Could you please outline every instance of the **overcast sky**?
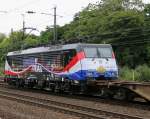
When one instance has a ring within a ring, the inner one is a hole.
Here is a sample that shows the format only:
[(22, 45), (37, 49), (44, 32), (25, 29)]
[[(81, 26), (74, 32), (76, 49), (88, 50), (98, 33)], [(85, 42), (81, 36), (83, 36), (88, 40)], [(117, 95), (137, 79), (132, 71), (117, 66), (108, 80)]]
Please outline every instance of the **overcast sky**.
[[(53, 10), (54, 6), (57, 6), (57, 14), (63, 17), (57, 17), (57, 24), (59, 25), (63, 25), (69, 23), (73, 18), (74, 14), (78, 12), (85, 7), (90, 3), (95, 3), (99, 0), (0, 0), (0, 32), (2, 33), (9, 34), (12, 27), (14, 30), (18, 30), (22, 28), (22, 24), (23, 18), (21, 14), (22, 14), (29, 10), (36, 11), (36, 14), (25, 14), (25, 22), (26, 22), (25, 26), (28, 27), (33, 27), (38, 29), (39, 31), (44, 30), (46, 26), (52, 26), (53, 24), (53, 16), (39, 14), (43, 12), (53, 14)], [(147, 3), (150, 2), (150, 0), (142, 0)], [(3, 11), (7, 11), (7, 13), (3, 13)], [(35, 33), (38, 34), (38, 32)]]

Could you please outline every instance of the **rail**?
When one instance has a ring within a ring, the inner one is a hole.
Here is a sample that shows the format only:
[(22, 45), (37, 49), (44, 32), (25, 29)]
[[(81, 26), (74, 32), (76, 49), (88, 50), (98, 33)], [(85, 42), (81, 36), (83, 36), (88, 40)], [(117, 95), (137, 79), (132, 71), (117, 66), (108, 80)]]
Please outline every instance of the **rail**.
[(85, 107), (77, 105), (75, 105), (67, 103), (58, 102), (53, 100), (38, 98), (30, 96), (24, 95), (13, 93), (7, 92), (9, 91), (4, 91), (0, 90), (0, 98), (8, 98), (6, 99), (12, 100), (23, 103), (31, 105), (40, 107), (45, 108), (52, 110), (58, 111), (64, 113), (73, 115), (84, 118), (93, 119), (104, 119), (108, 118), (121, 119), (142, 119), (142, 117), (127, 115), (128, 114), (123, 114), (115, 112), (107, 111), (93, 108)]

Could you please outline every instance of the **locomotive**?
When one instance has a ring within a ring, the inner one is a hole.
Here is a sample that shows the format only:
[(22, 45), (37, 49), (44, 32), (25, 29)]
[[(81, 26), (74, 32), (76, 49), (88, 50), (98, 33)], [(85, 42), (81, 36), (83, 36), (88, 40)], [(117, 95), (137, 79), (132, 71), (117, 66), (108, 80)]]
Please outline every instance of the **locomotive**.
[(14, 85), (18, 87), (28, 87), (32, 88), (34, 87), (42, 89), (48, 89), (55, 92), (61, 92), (59, 91), (68, 92), (76, 92), (81, 93), (88, 92), (92, 90), (88, 85), (90, 81), (101, 81), (108, 82), (113, 80), (114, 82), (118, 77), (118, 69), (114, 53), (112, 48), (110, 44), (94, 44), (78, 43), (74, 43), (76, 44), (56, 45), (45, 47), (39, 47), (16, 51), (8, 53), (6, 57), (5, 66), (5, 72), (6, 80), (10, 85)]

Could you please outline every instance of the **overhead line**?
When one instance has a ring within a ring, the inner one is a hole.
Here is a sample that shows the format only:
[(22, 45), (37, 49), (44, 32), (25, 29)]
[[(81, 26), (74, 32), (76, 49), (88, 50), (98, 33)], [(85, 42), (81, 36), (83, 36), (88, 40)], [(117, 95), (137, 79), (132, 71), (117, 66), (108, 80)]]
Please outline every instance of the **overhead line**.
[(28, 2), (17, 7), (13, 8), (7, 11), (10, 12), (11, 12), (19, 10), (24, 8), (28, 6), (29, 5), (31, 5), (36, 2), (39, 2), (41, 0), (36, 1), (38, 0), (33, 0), (29, 2)]
[(131, 45), (141, 44), (146, 43), (150, 43), (150, 40), (144, 40), (142, 41), (135, 42), (125, 43), (112, 43), (112, 45), (118, 46)]

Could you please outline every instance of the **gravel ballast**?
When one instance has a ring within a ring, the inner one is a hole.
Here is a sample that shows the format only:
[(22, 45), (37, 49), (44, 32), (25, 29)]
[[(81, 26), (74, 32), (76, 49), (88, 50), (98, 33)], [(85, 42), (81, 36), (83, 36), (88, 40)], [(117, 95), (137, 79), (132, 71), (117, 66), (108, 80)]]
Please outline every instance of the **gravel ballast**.
[(0, 119), (80, 119), (77, 117), (73, 117), (75, 116), (68, 115), (61, 113), (55, 112), (51, 110), (45, 109), (38, 107), (28, 105), (16, 102), (17, 101), (12, 101), (5, 99), (0, 99)]
[[(75, 105), (79, 105), (83, 106), (90, 107), (98, 109), (107, 110), (115, 112), (137, 116), (143, 117), (145, 119), (150, 119), (150, 110), (144, 110), (132, 107), (128, 106), (114, 105), (109, 104), (100, 102), (96, 102), (92, 101), (84, 100), (69, 98), (61, 96), (57, 96), (48, 94), (36, 93), (13, 89), (9, 89), (2, 88), (4, 90), (17, 93), (24, 95), (29, 95), (35, 97), (41, 98), (48, 99), (56, 101), (70, 103)], [(30, 118), (42, 119), (40, 116), (44, 115), (44, 117), (43, 119), (48, 119), (49, 115), (53, 116), (50, 119), (64, 119), (62, 118), (64, 117), (67, 119), (74, 119), (75, 117), (59, 113), (57, 113), (53, 111), (45, 109), (37, 108), (36, 108), (32, 106), (28, 106), (24, 104), (17, 104), (17, 103), (12, 101), (8, 101), (10, 103), (16, 103), (10, 107), (14, 108), (12, 110), (16, 109), (21, 106), (17, 106), (20, 105), (24, 105), (20, 107), (26, 107), (25, 109), (23, 108), (22, 111), (24, 115), (27, 115), (32, 117), (28, 117)], [(2, 109), (1, 108), (2, 105), (8, 107), (9, 107), (7, 103), (8, 102), (2, 102), (7, 100), (0, 99), (0, 113)], [(38, 115), (34, 117), (31, 116), (33, 115)], [(3, 110), (8, 112), (6, 108), (6, 110), (3, 109)], [(16, 112), (14, 115), (18, 116), (17, 115)], [(66, 116), (70, 116), (69, 117), (65, 117)], [(21, 111), (21, 109), (18, 110)], [(8, 109), (9, 111), (9, 108)], [(41, 113), (38, 113), (39, 112)], [(23, 118), (23, 115), (22, 116)]]

